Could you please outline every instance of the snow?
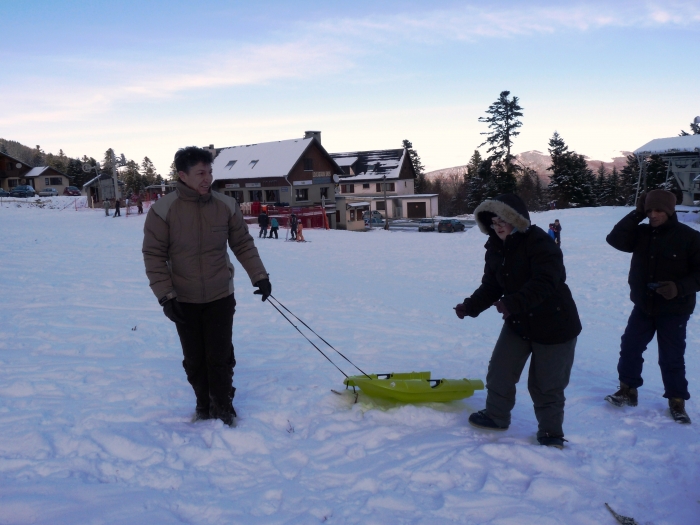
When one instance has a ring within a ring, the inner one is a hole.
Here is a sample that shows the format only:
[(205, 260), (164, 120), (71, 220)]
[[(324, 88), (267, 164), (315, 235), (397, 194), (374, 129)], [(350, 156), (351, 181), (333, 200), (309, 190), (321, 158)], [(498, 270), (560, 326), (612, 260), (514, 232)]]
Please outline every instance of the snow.
[(685, 152), (700, 152), (700, 135), (688, 135), (686, 136), (680, 136), (665, 138), (655, 139), (646, 144), (634, 151), (635, 154), (659, 154)]
[(220, 151), (212, 166), (214, 180), (227, 179), (245, 179), (279, 177), (287, 176), (296, 163), (311, 143), (314, 137), (310, 137), (224, 148)]
[[(190, 423), (195, 399), (184, 375), (178, 337), (148, 288), (140, 252), (143, 216), (105, 218), (102, 210), (42, 208), (4, 201), (0, 207), (0, 267), (0, 524), (151, 523), (231, 524), (311, 523), (366, 524), (480, 523), (529, 525), (615, 523), (603, 503), (643, 524), (693, 524), (700, 515), (700, 405), (696, 402), (700, 377), (698, 314), (688, 324), (687, 374), (693, 398), (686, 405), (694, 424), (681, 427), (669, 418), (653, 342), (648, 351), (639, 407), (616, 409), (602, 400), (617, 387), (616, 365), (619, 341), (631, 308), (626, 281), (630, 257), (607, 246), (604, 235), (630, 208), (588, 208), (533, 214), (533, 222), (545, 225), (560, 218), (568, 278), (584, 324), (567, 397), (565, 429), (568, 442), (563, 452), (535, 444), (536, 423), (523, 376), (510, 430), (499, 434), (469, 427), (468, 414), (484, 407), (484, 391), (457, 403), (412, 406), (334, 395), (330, 389), (342, 390), (342, 376), (271, 307), (259, 300), (237, 262), (235, 332), (238, 427), (231, 429), (216, 421)], [(432, 370), (433, 377), (483, 377), (502, 321), (494, 310), (475, 319), (458, 320), (451, 308), (474, 290), (482, 276), (484, 236), (475, 227), (464, 233), (305, 231), (309, 244), (255, 239), (272, 279), (274, 296), (367, 372)]]

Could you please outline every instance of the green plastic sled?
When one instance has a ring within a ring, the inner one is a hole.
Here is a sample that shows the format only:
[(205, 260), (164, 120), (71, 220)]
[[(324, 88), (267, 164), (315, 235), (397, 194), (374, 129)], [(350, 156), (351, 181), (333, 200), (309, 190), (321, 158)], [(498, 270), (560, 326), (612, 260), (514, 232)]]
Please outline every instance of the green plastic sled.
[(484, 390), (483, 381), (476, 379), (443, 379), (435, 380), (431, 379), (431, 372), (420, 372), (381, 374), (350, 376), (343, 381), (347, 387), (356, 387), (361, 389), (363, 393), (371, 397), (383, 398), (408, 403), (439, 402), (447, 402), (466, 398), (472, 396), (475, 390)]

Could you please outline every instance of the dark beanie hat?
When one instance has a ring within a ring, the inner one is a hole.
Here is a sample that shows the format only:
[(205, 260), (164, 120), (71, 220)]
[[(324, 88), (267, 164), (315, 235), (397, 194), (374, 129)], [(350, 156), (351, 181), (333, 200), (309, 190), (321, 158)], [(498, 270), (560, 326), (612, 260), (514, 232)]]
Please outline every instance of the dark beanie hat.
[(675, 212), (675, 208), (677, 200), (675, 195), (671, 192), (661, 189), (655, 189), (648, 193), (645, 199), (645, 212), (655, 209), (657, 210), (664, 211), (670, 218)]

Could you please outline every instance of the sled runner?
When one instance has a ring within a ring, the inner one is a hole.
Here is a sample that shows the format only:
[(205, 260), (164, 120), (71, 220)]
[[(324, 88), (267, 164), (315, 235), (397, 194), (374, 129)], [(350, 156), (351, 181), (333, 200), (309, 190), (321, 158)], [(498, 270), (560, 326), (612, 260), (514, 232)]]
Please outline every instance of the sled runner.
[[(439, 402), (447, 402), (466, 398), (472, 396), (475, 390), (484, 390), (483, 381), (476, 379), (431, 379), (430, 371), (422, 372), (379, 374), (367, 374), (313, 330), (274, 297), (270, 295), (267, 300), (305, 339), (337, 369), (345, 376), (344, 384), (355, 392), (355, 403), (357, 399), (357, 387), (368, 396), (408, 403)], [(361, 375), (349, 376), (335, 363), (305, 334), (285, 315), (284, 310), (360, 372)], [(332, 390), (336, 394), (343, 395), (336, 391)]]
[(431, 372), (422, 372), (378, 374), (350, 376), (343, 381), (346, 387), (359, 388), (368, 396), (381, 398), (408, 403), (437, 402), (448, 402), (471, 397), (475, 390), (484, 390), (483, 381), (476, 379), (431, 379)]

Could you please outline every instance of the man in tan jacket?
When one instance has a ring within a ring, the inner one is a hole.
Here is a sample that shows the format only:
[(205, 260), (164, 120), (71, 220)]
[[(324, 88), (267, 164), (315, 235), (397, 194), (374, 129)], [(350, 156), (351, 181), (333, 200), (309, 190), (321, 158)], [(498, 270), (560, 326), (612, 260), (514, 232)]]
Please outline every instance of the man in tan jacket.
[(233, 283), (234, 269), (227, 252), (227, 244), (245, 270), (264, 302), (271, 293), (271, 284), (237, 202), (233, 198), (211, 191), (212, 177), (212, 154), (207, 150), (194, 147), (179, 149), (174, 158), (179, 179), (176, 190), (154, 203), (148, 213), (144, 227), (143, 255), (150, 286), (168, 318), (176, 324), (184, 355), (183, 366), (196, 395), (195, 420), (217, 418), (231, 426), (236, 415), (232, 402), (235, 391), (232, 382), (235, 361), (232, 340), (232, 327), (235, 304)]

